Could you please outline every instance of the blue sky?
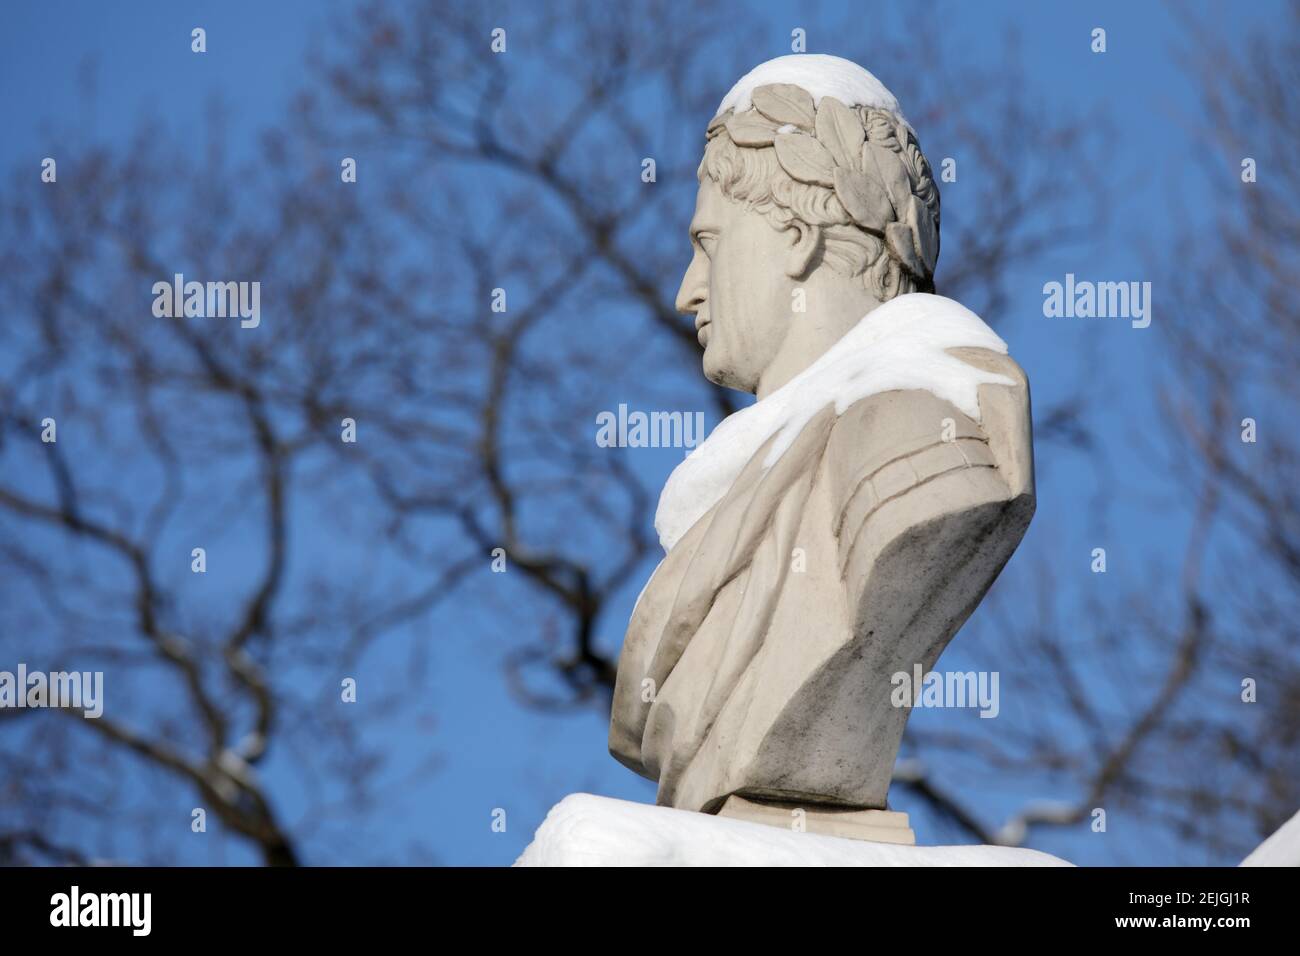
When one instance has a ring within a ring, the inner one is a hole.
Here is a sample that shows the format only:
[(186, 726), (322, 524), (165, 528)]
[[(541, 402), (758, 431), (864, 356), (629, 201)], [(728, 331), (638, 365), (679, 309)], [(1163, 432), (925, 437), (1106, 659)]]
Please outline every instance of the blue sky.
[[(1143, 255), (1176, 237), (1160, 232), (1172, 212), (1207, 208), (1214, 198), (1194, 167), (1181, 117), (1195, 112), (1194, 87), (1179, 65), (1170, 14), (1163, 4), (1130, 1), (1081, 4), (1017, 2), (950, 4), (939, 25), (974, 59), (1013, 29), (1021, 36), (1028, 81), (1038, 97), (1103, 115), (1114, 131), (1113, 180), (1127, 185), (1096, 201), (1120, 201), (1109, 230), (1017, 276), (1012, 310), (997, 327), (1033, 381), (1036, 403), (1046, 406), (1077, 382), (1079, 355), (1093, 349), (1099, 360), (1094, 396), (1109, 455), (1132, 486), (1117, 506), (1111, 547), (1120, 573), (1141, 573), (1149, 543), (1184, 533), (1178, 521), (1153, 504), (1167, 493), (1142, 456), (1141, 443), (1162, 422), (1145, 386), (1160, 364), (1164, 334), (1158, 297), (1152, 327), (1139, 332), (1114, 319), (1102, 327), (1041, 316), (1043, 278), (1151, 279)], [(40, 164), (52, 124), (90, 139), (129, 135), (143, 115), (158, 117), (177, 143), (200, 142), (205, 102), (217, 97), (228, 107), (231, 151), (247, 156), (260, 131), (279, 121), (304, 76), (303, 58), (313, 37), (328, 39), (328, 13), (351, 6), (343, 2), (102, 3), (45, 1), (8, 3), (0, 17), (0, 111), (7, 135), (0, 139), (0, 168)], [(485, 640), (453, 607), (441, 610), (428, 627), (442, 638), (430, 645), (427, 712), (432, 722), (389, 725), (382, 716), (357, 715), (394, 758), (385, 772), (397, 779), (434, 749), (441, 765), (386, 793), (377, 818), (402, 820), (401, 826), (370, 828), (378, 837), (364, 849), (369, 863), (415, 839), (432, 850), (441, 864), (506, 864), (517, 856), (549, 806), (569, 792), (587, 791), (642, 801), (653, 799), (652, 786), (616, 764), (605, 752), (606, 723), (598, 714), (540, 715), (520, 708), (507, 693), (500, 662), (511, 644), (508, 629), (529, 627), (527, 618), (503, 613), (499, 638)], [(1072, 479), (1069, 458), (1046, 463), (1037, 519), (1027, 544), (1048, 536), (1084, 570), (1093, 535), (1076, 505), (1097, 491), (1086, 478)], [(839, 53), (833, 38), (820, 36), (806, 4), (748, 3), (735, 10), (770, 26), (771, 47), (751, 51), (754, 63), (787, 52), (790, 27), (809, 25), (809, 52)], [(371, 688), (403, 671), (408, 642), (426, 637), (412, 632), (366, 662)], [(1279, 4), (1259, 3), (1225, 16), (1224, 29), (1235, 36), (1251, 18), (1265, 19)], [(1052, 835), (1041, 847), (1066, 856), (1082, 851), (1086, 833)], [(674, 463), (672, 456), (646, 452), (636, 464), (659, 482)], [(278, 781), (283, 813), (293, 819), (296, 781)], [(1108, 52), (1101, 57), (1089, 51), (1089, 34), (1096, 25), (1107, 29)], [(207, 29), (208, 54), (190, 53), (190, 30), (197, 25)], [(492, 832), (491, 812), (499, 806), (508, 813), (506, 833)], [(626, 620), (635, 589), (608, 620)], [(98, 93), (87, 102), (83, 80), (90, 70)], [(1032, 150), (1033, 130), (1008, 147)], [(865, 30), (877, 5), (863, 4)], [(1077, 202), (1094, 201), (1080, 190)]]

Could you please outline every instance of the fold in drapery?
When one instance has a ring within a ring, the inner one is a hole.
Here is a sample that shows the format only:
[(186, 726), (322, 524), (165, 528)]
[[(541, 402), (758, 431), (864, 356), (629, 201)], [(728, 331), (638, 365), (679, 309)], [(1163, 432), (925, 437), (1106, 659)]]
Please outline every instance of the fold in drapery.
[[(632, 769), (660, 782), (660, 802), (671, 803), (676, 781), (694, 757), (721, 710), (763, 644), (786, 575), (806, 501), (835, 419), (834, 409), (828, 406), (805, 427), (789, 450), (770, 468), (762, 467), (767, 444), (754, 455), (729, 492), (672, 549), (654, 573), (633, 614), (625, 640), (611, 722), (611, 752)], [(691, 642), (706, 642), (715, 667), (704, 694), (694, 699), (673, 692), (673, 671)], [(726, 607), (716, 603), (726, 588)], [(654, 700), (646, 700), (648, 679)]]

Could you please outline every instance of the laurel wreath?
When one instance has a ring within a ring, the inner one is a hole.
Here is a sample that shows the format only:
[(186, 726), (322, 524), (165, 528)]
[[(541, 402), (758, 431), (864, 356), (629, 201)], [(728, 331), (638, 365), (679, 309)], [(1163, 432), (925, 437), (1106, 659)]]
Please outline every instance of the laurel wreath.
[(922, 289), (933, 289), (933, 276), (939, 250), (939, 196), (926, 161), (910, 129), (900, 118), (887, 110), (859, 107), (857, 112), (831, 96), (823, 96), (818, 105), (806, 90), (791, 84), (770, 84), (754, 89), (751, 109), (738, 114), (731, 110), (714, 118), (708, 128), (707, 139), (720, 134), (724, 128), (735, 145), (750, 148), (774, 147), (779, 164), (793, 180), (830, 189), (856, 225), (883, 240), (889, 253)]

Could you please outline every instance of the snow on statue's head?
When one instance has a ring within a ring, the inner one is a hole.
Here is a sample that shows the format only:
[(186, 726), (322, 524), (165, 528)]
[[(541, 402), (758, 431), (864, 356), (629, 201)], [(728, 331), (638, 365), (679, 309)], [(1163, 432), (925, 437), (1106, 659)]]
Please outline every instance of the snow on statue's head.
[(762, 375), (774, 363), (795, 323), (830, 323), (845, 315), (859, 319), (877, 305), (903, 293), (933, 291), (933, 275), (939, 247), (939, 196), (929, 166), (893, 95), (863, 67), (837, 57), (800, 53), (758, 65), (728, 92), (707, 130), (707, 143), (698, 174), (700, 185), (691, 231), (694, 255), (677, 296), (678, 310), (695, 314), (708, 379), (742, 391), (758, 391)]

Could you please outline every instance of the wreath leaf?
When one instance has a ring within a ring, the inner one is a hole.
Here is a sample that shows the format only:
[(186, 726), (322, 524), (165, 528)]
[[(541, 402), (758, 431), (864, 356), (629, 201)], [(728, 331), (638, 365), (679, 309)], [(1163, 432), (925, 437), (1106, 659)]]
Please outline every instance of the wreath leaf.
[(867, 171), (874, 169), (892, 202), (895, 212), (895, 218), (900, 221), (906, 220), (909, 207), (909, 200), (912, 196), (910, 180), (906, 168), (897, 155), (890, 149), (867, 141), (862, 147), (863, 165)]
[(784, 170), (793, 178), (801, 182), (834, 188), (834, 161), (827, 148), (811, 136), (799, 134), (784, 134), (776, 137), (775, 144), (777, 157)]
[(927, 273), (933, 275), (938, 257), (938, 230), (931, 215), (919, 198), (913, 195), (910, 202), (909, 224), (911, 224), (916, 252)]
[(735, 145), (756, 148), (773, 145), (777, 130), (769, 123), (761, 119), (756, 115), (748, 112), (739, 116), (733, 116), (724, 122), (728, 132)]
[(929, 275), (918, 257), (914, 247), (914, 231), (907, 223), (893, 222), (885, 227), (885, 236), (891, 251), (896, 259), (916, 278), (923, 281), (927, 279)]
[(865, 131), (859, 119), (849, 108), (833, 97), (825, 96), (817, 108), (815, 126), (816, 137), (831, 153), (837, 166), (848, 168), (854, 167), (865, 139)]
[(790, 84), (769, 84), (755, 89), (751, 97), (754, 108), (779, 126), (789, 124), (809, 132), (813, 130), (814, 125), (815, 105), (811, 95), (801, 87)]
[(837, 167), (833, 173), (835, 194), (856, 224), (878, 234), (894, 216), (893, 206), (882, 186), (869, 177), (850, 167)]

